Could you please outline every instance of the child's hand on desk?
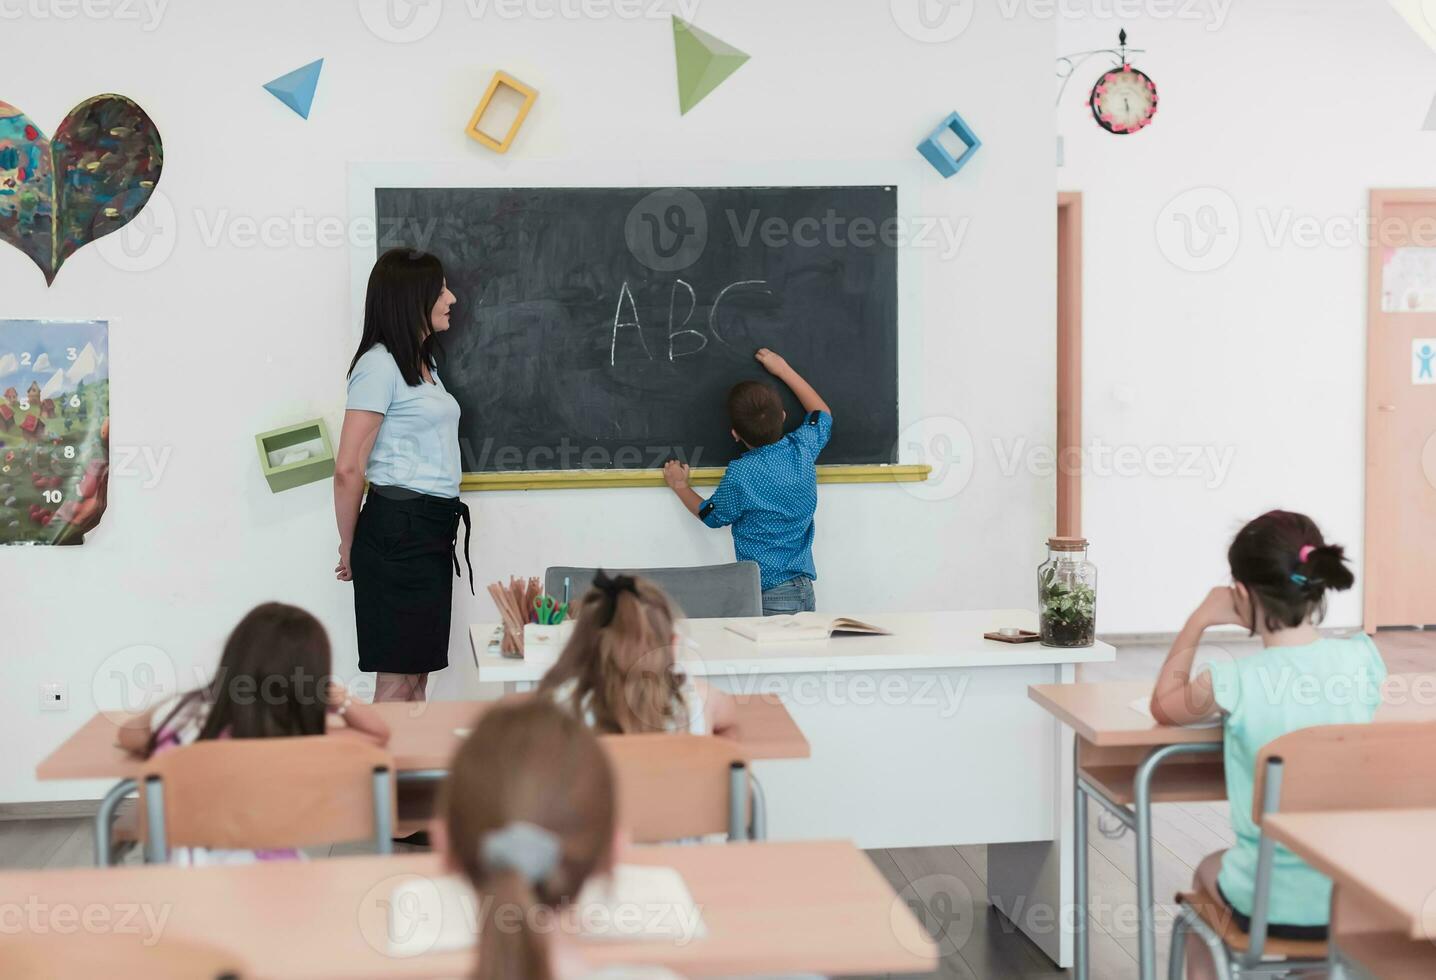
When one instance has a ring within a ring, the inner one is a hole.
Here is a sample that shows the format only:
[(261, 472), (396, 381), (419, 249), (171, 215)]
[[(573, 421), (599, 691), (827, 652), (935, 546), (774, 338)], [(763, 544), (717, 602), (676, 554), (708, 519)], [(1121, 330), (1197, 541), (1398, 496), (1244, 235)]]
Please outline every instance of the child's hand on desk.
[(790, 366), (782, 356), (767, 348), (760, 348), (755, 355), (756, 360), (772, 375), (779, 376), (791, 371)]
[(688, 487), (690, 469), (688, 465), (677, 460), (670, 460), (665, 464), (663, 473), (666, 484), (672, 489), (679, 490)]

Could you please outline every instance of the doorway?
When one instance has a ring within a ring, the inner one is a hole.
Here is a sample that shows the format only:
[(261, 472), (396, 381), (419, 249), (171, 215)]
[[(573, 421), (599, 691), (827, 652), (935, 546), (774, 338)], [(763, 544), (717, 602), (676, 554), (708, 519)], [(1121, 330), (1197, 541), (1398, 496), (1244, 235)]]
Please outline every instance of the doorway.
[(1436, 564), (1429, 551), (1436, 539), (1436, 189), (1377, 189), (1371, 195), (1372, 236), (1369, 246), (1366, 424), (1365, 537), (1363, 587), (1365, 629), (1436, 625)]

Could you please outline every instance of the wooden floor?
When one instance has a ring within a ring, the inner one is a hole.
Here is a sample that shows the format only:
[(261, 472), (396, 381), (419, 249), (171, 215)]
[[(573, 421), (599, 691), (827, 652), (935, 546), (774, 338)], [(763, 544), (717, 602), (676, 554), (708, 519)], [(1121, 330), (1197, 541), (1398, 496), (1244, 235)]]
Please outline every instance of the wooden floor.
[[(986, 900), (986, 847), (965, 846), (880, 850), (868, 852), (875, 865), (935, 936), (944, 955), (937, 977), (990, 980), (1067, 976)], [(1111, 819), (1099, 819), (1097, 806), (1089, 807), (1090, 931), (1093, 977), (1097, 980), (1125, 980), (1136, 977), (1135, 859), (1131, 834)], [(1174, 893), (1190, 884), (1195, 866), (1208, 854), (1227, 847), (1233, 841), (1225, 802), (1218, 804), (1157, 804), (1153, 813), (1155, 890), (1158, 901), (1158, 965), (1164, 975)], [(83, 866), (93, 862), (93, 845), (88, 818), (0, 821), (0, 868), (37, 868)], [(1390, 671), (1436, 671), (1436, 633), (1380, 633), (1377, 638)], [(1130, 680), (1154, 677), (1167, 648), (1156, 645), (1125, 645), (1114, 663), (1083, 667), (1079, 680)], [(1258, 649), (1257, 645), (1245, 641), (1222, 645), (1236, 657)], [(349, 848), (336, 848), (326, 853), (341, 854)]]

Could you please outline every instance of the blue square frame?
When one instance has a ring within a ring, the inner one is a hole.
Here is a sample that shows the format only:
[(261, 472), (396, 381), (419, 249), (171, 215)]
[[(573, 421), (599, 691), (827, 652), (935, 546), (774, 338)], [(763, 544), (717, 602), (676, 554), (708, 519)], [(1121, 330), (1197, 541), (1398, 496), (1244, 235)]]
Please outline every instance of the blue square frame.
[[(983, 143), (955, 110), (917, 146), (917, 149), (944, 178), (949, 178), (956, 174), (972, 157)], [(944, 130), (951, 130), (967, 148), (960, 157), (954, 157), (938, 140)]]

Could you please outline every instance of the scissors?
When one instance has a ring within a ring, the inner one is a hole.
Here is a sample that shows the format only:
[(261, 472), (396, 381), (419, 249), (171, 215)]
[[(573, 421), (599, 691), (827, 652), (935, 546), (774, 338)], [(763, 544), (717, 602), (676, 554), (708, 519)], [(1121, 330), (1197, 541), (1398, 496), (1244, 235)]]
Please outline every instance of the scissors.
[(554, 598), (547, 595), (540, 595), (534, 599), (534, 608), (538, 624), (545, 625), (558, 625), (565, 620), (568, 609), (568, 603), (558, 603)]

